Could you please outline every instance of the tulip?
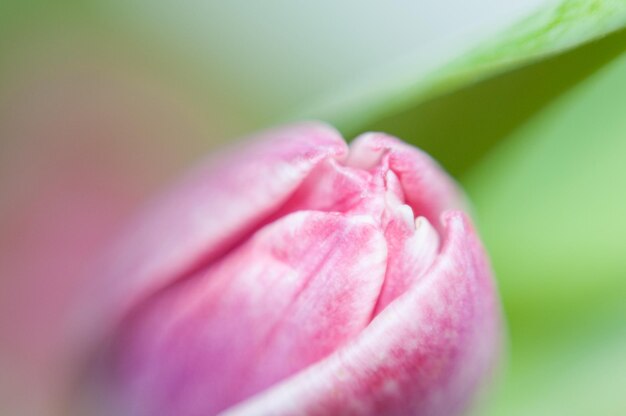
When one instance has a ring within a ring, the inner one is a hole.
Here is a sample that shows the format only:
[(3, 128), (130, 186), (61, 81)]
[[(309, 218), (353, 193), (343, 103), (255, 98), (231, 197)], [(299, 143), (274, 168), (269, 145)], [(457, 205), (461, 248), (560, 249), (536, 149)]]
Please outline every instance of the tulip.
[(151, 415), (208, 415), (222, 412), (229, 415), (342, 415), (455, 415), (466, 409), (493, 372), (500, 348), (501, 313), (488, 259), (464, 209), (464, 198), (454, 182), (425, 153), (385, 134), (369, 133), (358, 137), (349, 148), (336, 130), (319, 123), (306, 123), (266, 132), (204, 162), (147, 211), (113, 253), (103, 272), (106, 289), (99, 292), (96, 304), (97, 316), (90, 327), (102, 332), (87, 373), (108, 414)]

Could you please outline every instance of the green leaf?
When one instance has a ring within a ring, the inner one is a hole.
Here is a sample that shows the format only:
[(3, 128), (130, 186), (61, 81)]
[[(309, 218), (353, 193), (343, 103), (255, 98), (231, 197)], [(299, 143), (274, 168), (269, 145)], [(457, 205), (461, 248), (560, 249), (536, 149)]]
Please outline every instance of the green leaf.
[(385, 71), (376, 78), (367, 79), (345, 91), (336, 93), (306, 111), (305, 115), (324, 119), (329, 121), (345, 132), (357, 132), (379, 120), (416, 105), (426, 100), (505, 71), (564, 51), (617, 30), (626, 24), (626, 0), (562, 0), (555, 2), (548, 2), (537, 12), (465, 55), (433, 71), (428, 75), (421, 74), (416, 68), (411, 79), (411, 68), (399, 68), (397, 72)]
[(459, 177), (489, 151), (492, 146), (507, 136), (554, 99), (592, 74), (598, 69), (624, 51), (626, 44), (626, 30), (622, 30), (574, 49), (475, 83), (448, 94), (433, 98), (390, 116), (369, 124), (363, 129), (388, 132), (411, 142), (427, 151), (455, 176)]
[[(484, 241), (492, 256), (509, 320), (511, 336), (511, 371), (494, 415), (613, 414), (591, 409), (624, 409), (626, 402), (614, 383), (624, 386), (625, 381), (623, 350), (626, 328), (623, 321), (626, 314), (626, 119), (626, 52), (604, 68), (559, 98), (498, 146), (464, 181), (475, 206)], [(603, 348), (610, 345), (620, 345), (605, 353)]]

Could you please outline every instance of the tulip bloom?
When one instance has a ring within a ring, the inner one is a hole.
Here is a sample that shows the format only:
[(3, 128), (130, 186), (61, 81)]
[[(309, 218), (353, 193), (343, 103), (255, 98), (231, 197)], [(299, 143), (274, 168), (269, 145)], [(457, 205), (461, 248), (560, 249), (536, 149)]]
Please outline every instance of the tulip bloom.
[(325, 125), (310, 123), (270, 131), (203, 163), (148, 212), (115, 253), (106, 275), (107, 293), (102, 292), (101, 317), (107, 325), (106, 344), (89, 376), (97, 381), (97, 392), (117, 414), (154, 415), (265, 414), (269, 415), (386, 414), (452, 415), (461, 412), (492, 371), (499, 348), (501, 319), (499, 305), (486, 255), (463, 208), (463, 197), (454, 183), (428, 155), (385, 134), (371, 133), (359, 136), (349, 148), (338, 133)]

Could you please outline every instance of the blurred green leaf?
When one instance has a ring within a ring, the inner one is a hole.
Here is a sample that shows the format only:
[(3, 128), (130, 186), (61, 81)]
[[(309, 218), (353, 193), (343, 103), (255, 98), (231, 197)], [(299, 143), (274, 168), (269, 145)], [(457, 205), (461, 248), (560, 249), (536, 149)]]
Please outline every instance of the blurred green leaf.
[(626, 30), (621, 30), (608, 36), (563, 53), (469, 85), (453, 92), (430, 99), (413, 107), (367, 125), (364, 130), (384, 131), (414, 143), (428, 152), (455, 176), (460, 176), (480, 159), (497, 142), (508, 135), (555, 98), (590, 75), (626, 49)]
[(343, 131), (350, 133), (359, 132), (376, 121), (404, 110), (428, 99), (542, 58), (556, 54), (607, 34), (626, 25), (626, 0), (563, 0), (554, 2), (548, 2), (537, 12), (465, 55), (433, 71), (429, 75), (411, 74), (411, 68), (399, 68), (396, 74), (385, 71), (375, 78), (367, 79), (343, 92), (337, 92), (305, 113), (329, 121)]
[(626, 302), (626, 123), (626, 54), (623, 55), (555, 101), (500, 145), (466, 177), (465, 184), (474, 203), (485, 243), (491, 253), (510, 324), (512, 352), (510, 375), (493, 415), (561, 415), (611, 414), (626, 407), (623, 389), (626, 384), (624, 353)]

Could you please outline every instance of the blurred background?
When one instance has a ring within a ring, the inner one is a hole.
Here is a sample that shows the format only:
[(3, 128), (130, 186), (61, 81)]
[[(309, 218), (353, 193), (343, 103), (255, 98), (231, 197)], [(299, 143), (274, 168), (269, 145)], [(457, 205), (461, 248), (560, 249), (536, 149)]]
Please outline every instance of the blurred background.
[(71, 357), (65, 357), (68, 316), (90, 277), (84, 270), (141, 206), (195, 160), (216, 147), (264, 127), (299, 119), (320, 119), (335, 125), (348, 139), (368, 129), (392, 133), (428, 151), (464, 185), (495, 268), (509, 324), (509, 358), (492, 394), (475, 413), (479, 415), (622, 415), (626, 405), (626, 71), (626, 2), (622, 0), (530, 0), (507, 2), (492, 0), (296, 2), (97, 0), (0, 1), (0, 413), (22, 415), (61, 414), (64, 387), (71, 370)]

